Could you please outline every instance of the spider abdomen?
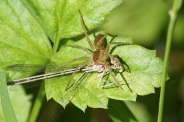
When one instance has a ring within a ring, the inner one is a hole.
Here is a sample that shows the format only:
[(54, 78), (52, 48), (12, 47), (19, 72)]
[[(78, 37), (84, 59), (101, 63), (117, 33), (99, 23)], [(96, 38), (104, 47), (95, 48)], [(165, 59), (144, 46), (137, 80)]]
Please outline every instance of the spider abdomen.
[(98, 51), (94, 51), (93, 54), (93, 63), (96, 64), (102, 64), (103, 63), (104, 55), (104, 51), (100, 50), (96, 50)]

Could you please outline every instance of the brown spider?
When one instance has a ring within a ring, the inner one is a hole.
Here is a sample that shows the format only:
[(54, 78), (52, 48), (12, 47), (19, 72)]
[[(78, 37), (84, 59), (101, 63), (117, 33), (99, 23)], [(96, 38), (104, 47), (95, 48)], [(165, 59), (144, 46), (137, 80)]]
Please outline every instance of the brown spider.
[[(121, 85), (116, 78), (114, 73), (111, 71), (114, 69), (120, 71), (118, 72), (122, 72), (125, 70), (123, 65), (119, 60), (118, 58), (117, 58), (113, 55), (109, 53), (109, 46), (115, 44), (121, 45), (123, 44), (127, 45), (131, 43), (121, 42), (111, 42), (106, 45), (106, 38), (107, 34), (104, 35), (100, 34), (99, 34), (96, 36), (93, 45), (92, 43), (88, 36), (86, 27), (85, 26), (83, 18), (81, 13), (79, 9), (80, 20), (82, 27), (84, 31), (85, 36), (89, 45), (92, 50), (92, 52), (90, 52), (91, 56), (90, 61), (87, 63), (81, 66), (82, 67), (86, 67), (84, 68), (89, 69), (85, 72), (92, 71), (96, 72), (100, 72), (102, 73), (98, 76), (96, 77), (100, 77), (100, 79), (98, 83), (98, 86), (100, 86), (100, 83), (105, 73), (109, 73), (112, 77), (117, 85), (122, 89), (123, 89)], [(69, 45), (70, 47), (79, 49), (83, 50), (87, 52), (89, 52), (89, 49), (78, 45)], [(76, 59), (75, 59), (70, 62), (74, 61), (84, 59), (84, 57)], [(69, 81), (67, 86), (66, 88), (67, 90), (70, 82), (71, 81)], [(88, 59), (89, 61), (89, 56)], [(80, 67), (79, 68), (80, 70)]]

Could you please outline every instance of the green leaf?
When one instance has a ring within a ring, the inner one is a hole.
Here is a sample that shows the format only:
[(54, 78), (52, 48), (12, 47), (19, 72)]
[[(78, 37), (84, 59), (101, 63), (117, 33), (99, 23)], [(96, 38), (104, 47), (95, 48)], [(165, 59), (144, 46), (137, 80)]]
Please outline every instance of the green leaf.
[[(80, 108), (83, 112), (87, 107), (87, 106), (95, 108), (107, 108), (108, 98), (119, 100), (131, 100), (135, 102), (137, 95), (146, 95), (154, 92), (154, 87), (160, 87), (160, 80), (162, 69), (162, 60), (156, 57), (156, 52), (137, 45), (132, 44), (132, 45), (111, 46), (112, 51), (113, 50), (112, 54), (117, 54), (126, 64), (130, 68), (130, 72), (126, 71), (121, 74), (117, 74), (116, 77), (122, 84), (123, 90), (115, 86), (111, 88), (101, 88), (97, 86), (99, 79), (96, 77), (101, 73), (87, 73), (87, 76), (81, 80), (77, 80), (83, 75), (80, 73), (75, 75), (72, 79), (72, 83), (70, 85), (75, 83), (77, 81), (76, 85), (70, 89), (65, 91), (69, 80), (71, 76), (69, 75), (58, 78), (54, 78), (46, 80), (46, 94), (48, 99), (52, 98), (65, 107), (69, 102), (70, 99), (73, 104)], [(54, 63), (61, 64), (72, 59), (83, 57), (89, 57), (89, 64), (93, 62), (90, 62), (91, 55), (79, 49), (73, 48), (67, 46), (63, 46), (61, 50), (54, 56)], [(117, 42), (125, 42), (130, 43), (132, 39), (126, 38), (117, 37), (112, 41)], [(80, 45), (89, 48), (89, 47), (85, 38), (75, 43), (76, 45)], [(103, 80), (114, 82), (111, 76), (107, 80), (104, 78)], [(67, 45), (73, 44), (73, 41), (68, 41)], [(90, 35), (90, 40), (94, 40), (94, 36)], [(108, 42), (112, 39), (108, 37)], [(59, 60), (64, 56), (63, 60)], [(83, 63), (85, 61), (79, 61)], [(123, 74), (124, 80), (122, 77)]]
[[(44, 33), (39, 25), (20, 2), (21, 1), (14, 1), (10, 2), (6, 0), (2, 0), (0, 6), (0, 57), (1, 67), (6, 67), (7, 65), (16, 64), (46, 64), (51, 56), (52, 52), (51, 47), (51, 45), (47, 37)], [(15, 79), (19, 77), (24, 77), (32, 74), (34, 73), (14, 73), (10, 72), (10, 77)]]
[(115, 7), (119, 5), (122, 1), (123, 0), (115, 0), (117, 1), (109, 0), (71, 0), (73, 1), (66, 0), (52, 1), (54, 0), (40, 1), (29, 1), (21, 0), (21, 1), (28, 10), (34, 17), (54, 43), (56, 43), (57, 39), (73, 37), (83, 33), (83, 31), (81, 27), (80, 20), (78, 12), (79, 8), (82, 13), (85, 23), (89, 30), (96, 28), (103, 24), (105, 21), (105, 17), (110, 14), (110, 11)]

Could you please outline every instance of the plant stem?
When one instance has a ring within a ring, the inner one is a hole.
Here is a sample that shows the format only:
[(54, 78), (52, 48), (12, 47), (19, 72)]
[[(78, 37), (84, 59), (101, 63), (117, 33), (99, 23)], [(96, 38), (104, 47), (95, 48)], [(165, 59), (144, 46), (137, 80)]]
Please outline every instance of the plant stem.
[(165, 53), (163, 68), (162, 86), (161, 88), (160, 99), (159, 105), (158, 120), (156, 121), (161, 122), (162, 122), (163, 113), (164, 99), (165, 92), (165, 88), (167, 77), (167, 66), (170, 52), (172, 37), (175, 23), (179, 8), (181, 7), (182, 1), (183, 0), (174, 0), (173, 3), (172, 9), (169, 12), (170, 20), (168, 29), (167, 34), (166, 46)]
[(43, 101), (45, 95), (44, 88), (44, 84), (42, 84), (40, 88), (34, 103), (33, 107), (31, 111), (31, 113), (29, 117), (28, 122), (36, 122), (36, 120), (39, 114), (39, 111), (42, 105), (42, 101)]

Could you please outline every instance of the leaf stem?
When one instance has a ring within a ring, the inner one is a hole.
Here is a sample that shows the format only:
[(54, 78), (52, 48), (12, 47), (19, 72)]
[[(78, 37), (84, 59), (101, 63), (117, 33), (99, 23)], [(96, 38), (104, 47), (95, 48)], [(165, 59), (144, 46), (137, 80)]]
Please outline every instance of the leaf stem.
[(169, 12), (170, 19), (169, 24), (168, 30), (167, 33), (166, 47), (165, 52), (164, 62), (163, 67), (163, 71), (162, 84), (160, 96), (159, 107), (158, 117), (157, 122), (162, 122), (163, 112), (164, 101), (165, 89), (166, 84), (167, 72), (167, 67), (170, 51), (172, 38), (174, 27), (176, 20), (177, 15), (182, 3), (182, 0), (174, 0), (173, 3), (172, 9)]
[(42, 84), (39, 90), (36, 98), (32, 109), (31, 112), (31, 113), (28, 119), (28, 122), (36, 122), (37, 118), (39, 114), (40, 109), (42, 105), (42, 101), (43, 101), (45, 95), (44, 88), (44, 84)]
[(56, 52), (57, 52), (60, 40), (59, 31), (58, 34), (56, 36), (55, 42), (53, 48), (54, 55)]

